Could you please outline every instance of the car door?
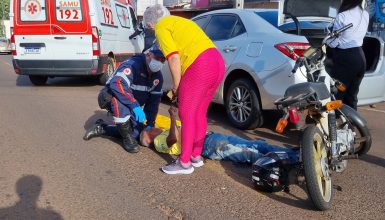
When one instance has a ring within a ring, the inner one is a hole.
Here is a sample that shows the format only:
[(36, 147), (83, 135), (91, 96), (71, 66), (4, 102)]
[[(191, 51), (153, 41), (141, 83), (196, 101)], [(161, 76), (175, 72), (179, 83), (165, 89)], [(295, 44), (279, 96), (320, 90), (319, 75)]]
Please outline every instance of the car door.
[(212, 15), (209, 21), (204, 27), (205, 32), (208, 36), (215, 44), (217, 48), (221, 53), (225, 61), (226, 66), (226, 70), (230, 67), (234, 59), (237, 55), (241, 48), (242, 39), (242, 35), (246, 34), (245, 28), (241, 20), (237, 15), (233, 14), (218, 14), (216, 15)]

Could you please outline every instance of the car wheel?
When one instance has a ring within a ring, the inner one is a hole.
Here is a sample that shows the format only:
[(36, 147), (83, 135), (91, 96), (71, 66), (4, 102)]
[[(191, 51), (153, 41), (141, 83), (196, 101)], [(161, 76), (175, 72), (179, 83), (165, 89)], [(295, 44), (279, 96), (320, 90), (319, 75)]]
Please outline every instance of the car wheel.
[(108, 80), (113, 73), (114, 73), (115, 69), (115, 63), (113, 59), (109, 57), (107, 61), (107, 64), (105, 73), (102, 73), (99, 77), (99, 82), (101, 85), (105, 85)]
[(259, 127), (263, 124), (263, 118), (261, 109), (260, 102), (256, 88), (252, 82), (251, 83), (249, 79), (244, 78), (236, 80), (232, 83), (227, 91), (226, 96), (226, 100), (225, 104), (228, 117), (231, 123), (236, 127), (242, 129), (253, 129)]
[(33, 75), (29, 75), (29, 78), (31, 82), (35, 85), (39, 86), (40, 85), (45, 85), (48, 79), (48, 76)]

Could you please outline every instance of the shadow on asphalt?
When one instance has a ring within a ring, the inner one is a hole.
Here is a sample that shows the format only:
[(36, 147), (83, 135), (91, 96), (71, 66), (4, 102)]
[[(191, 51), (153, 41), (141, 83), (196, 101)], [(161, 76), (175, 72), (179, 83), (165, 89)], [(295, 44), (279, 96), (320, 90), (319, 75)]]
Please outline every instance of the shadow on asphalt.
[[(58, 77), (54, 78), (49, 78), (47, 82), (47, 84), (39, 86), (37, 87), (88, 87), (95, 86), (99, 85), (96, 77)], [(36, 86), (30, 81), (28, 76), (24, 75), (19, 75), (17, 78), (16, 82), (16, 86), (23, 87), (31, 87)]]
[[(16, 220), (19, 219), (31, 219), (54, 220), (59, 220), (63, 219), (61, 215), (55, 211), (51, 210), (50, 208), (46, 209), (38, 208), (37, 203), (42, 187), (43, 183), (40, 177), (32, 175), (28, 175), (21, 178), (17, 181), (16, 186), (16, 190), (19, 200), (15, 205), (10, 207), (0, 208), (0, 219)], [(46, 203), (49, 204), (49, 202)]]
[(372, 155), (368, 154), (364, 155), (363, 155), (359, 157), (359, 159), (368, 163), (370, 163), (385, 168), (385, 159)]

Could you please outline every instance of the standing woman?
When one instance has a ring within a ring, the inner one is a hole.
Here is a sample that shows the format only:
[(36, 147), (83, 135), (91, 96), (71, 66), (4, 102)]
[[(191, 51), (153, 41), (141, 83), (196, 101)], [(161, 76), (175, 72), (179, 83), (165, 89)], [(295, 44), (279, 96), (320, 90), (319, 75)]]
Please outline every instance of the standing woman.
[(345, 31), (338, 37), (334, 39), (330, 39), (327, 43), (329, 47), (334, 48), (332, 58), (334, 63), (331, 73), (332, 77), (342, 82), (346, 87), (346, 92), (339, 92), (336, 96), (337, 99), (342, 100), (344, 104), (348, 105), (356, 110), (358, 101), (357, 96), (360, 84), (364, 76), (366, 69), (366, 60), (362, 48), (363, 40), (366, 34), (368, 28), (369, 18), (368, 12), (363, 7), (363, 0), (343, 0), (338, 12), (336, 19), (333, 26), (333, 31), (341, 28), (351, 23), (354, 26)]
[(180, 158), (171, 164), (162, 167), (163, 171), (168, 174), (189, 174), (193, 172), (195, 167), (199, 167), (203, 165), (203, 161), (201, 155), (203, 144), (207, 129), (207, 118), (206, 118), (208, 107), (214, 95), (224, 76), (225, 66), (223, 58), (213, 43), (202, 30), (199, 26), (192, 21), (181, 17), (169, 15), (169, 11), (163, 5), (157, 4), (146, 9), (143, 15), (144, 24), (149, 28), (154, 30), (157, 42), (161, 50), (166, 57), (168, 62), (173, 81), (173, 90), (174, 97), (178, 97), (179, 115), (182, 124), (181, 137), (181, 143), (182, 145)]

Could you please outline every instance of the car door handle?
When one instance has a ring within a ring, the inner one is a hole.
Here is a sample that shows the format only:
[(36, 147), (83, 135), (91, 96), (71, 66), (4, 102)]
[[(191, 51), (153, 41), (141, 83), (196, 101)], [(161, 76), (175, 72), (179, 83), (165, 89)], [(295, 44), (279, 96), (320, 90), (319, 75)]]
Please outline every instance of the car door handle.
[(233, 52), (238, 48), (234, 46), (227, 46), (222, 49), (222, 50), (227, 53), (232, 52)]
[(54, 37), (54, 39), (59, 40), (65, 40), (67, 38), (65, 37)]

